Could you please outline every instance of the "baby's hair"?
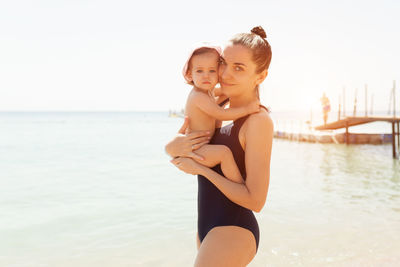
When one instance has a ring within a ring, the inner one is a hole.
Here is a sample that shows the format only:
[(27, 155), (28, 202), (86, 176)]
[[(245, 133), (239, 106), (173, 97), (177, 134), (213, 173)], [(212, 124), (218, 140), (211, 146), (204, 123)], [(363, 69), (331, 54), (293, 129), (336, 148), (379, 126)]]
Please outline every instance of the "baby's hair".
[[(190, 72), (192, 68), (192, 60), (193, 56), (200, 55), (212, 52), (219, 54), (218, 53), (214, 48), (205, 47), (201, 47), (201, 48), (195, 50), (192, 54), (189, 60), (188, 67), (186, 73), (186, 74)], [(187, 84), (194, 85), (193, 81), (191, 81), (186, 83), (189, 83)]]

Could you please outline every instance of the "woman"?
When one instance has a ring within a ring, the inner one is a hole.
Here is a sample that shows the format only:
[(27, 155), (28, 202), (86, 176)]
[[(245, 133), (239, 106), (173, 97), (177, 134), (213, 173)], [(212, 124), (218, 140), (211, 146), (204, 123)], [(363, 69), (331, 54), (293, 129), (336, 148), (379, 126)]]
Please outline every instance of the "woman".
[[(236, 183), (223, 177), (220, 165), (210, 168), (196, 162), (193, 158), (200, 158), (194, 151), (209, 141), (205, 132), (188, 133), (187, 119), (179, 132), (187, 135), (178, 136), (166, 145), (166, 152), (175, 158), (170, 161), (181, 170), (190, 174), (198, 175), (198, 229), (197, 240), (198, 252), (194, 266), (246, 266), (254, 257), (257, 251), (259, 242), (259, 230), (257, 222), (252, 211), (260, 212), (266, 201), (269, 183), (269, 171), (273, 134), (273, 123), (265, 107), (258, 112), (238, 119), (232, 123), (221, 128), (217, 128), (210, 142), (212, 144), (222, 144), (228, 146), (231, 150), (242, 175), (245, 179), (245, 183)], [(250, 33), (239, 34), (233, 37), (223, 51), (219, 71), (219, 77), (222, 93), (229, 97), (230, 107), (241, 107), (259, 98), (259, 86), (267, 76), (272, 53), (264, 31), (261, 27), (254, 27)]]

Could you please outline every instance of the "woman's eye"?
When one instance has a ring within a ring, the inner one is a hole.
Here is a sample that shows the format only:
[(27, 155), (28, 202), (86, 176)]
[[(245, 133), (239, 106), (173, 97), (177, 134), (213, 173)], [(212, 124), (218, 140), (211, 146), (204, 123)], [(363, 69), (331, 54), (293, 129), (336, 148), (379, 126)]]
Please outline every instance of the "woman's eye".
[(235, 67), (235, 70), (237, 71), (241, 71), (244, 70), (240, 67)]
[(219, 60), (219, 64), (224, 65), (226, 63), (222, 60)]

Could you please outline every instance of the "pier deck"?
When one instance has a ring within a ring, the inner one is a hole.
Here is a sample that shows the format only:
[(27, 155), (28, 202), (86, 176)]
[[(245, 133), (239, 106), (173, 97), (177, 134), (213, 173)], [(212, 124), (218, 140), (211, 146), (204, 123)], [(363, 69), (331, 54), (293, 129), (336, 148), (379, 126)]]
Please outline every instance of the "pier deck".
[(342, 128), (364, 124), (372, 122), (383, 121), (384, 121), (392, 123), (397, 123), (400, 121), (400, 117), (387, 116), (373, 117), (375, 116), (370, 116), (368, 117), (346, 117), (340, 120), (323, 125), (315, 127), (316, 130), (334, 130)]
[(344, 117), (344, 118), (334, 122), (328, 123), (325, 125), (315, 127), (315, 130), (334, 130), (338, 129), (345, 128), (346, 130), (345, 136), (346, 144), (349, 144), (349, 133), (348, 129), (349, 127), (368, 123), (380, 121), (384, 121), (388, 122), (392, 124), (392, 142), (393, 158), (398, 158), (398, 153), (396, 150), (396, 142), (397, 144), (397, 150), (400, 151), (400, 132), (399, 128), (400, 121), (400, 117), (386, 116), (365, 116), (363, 117)]

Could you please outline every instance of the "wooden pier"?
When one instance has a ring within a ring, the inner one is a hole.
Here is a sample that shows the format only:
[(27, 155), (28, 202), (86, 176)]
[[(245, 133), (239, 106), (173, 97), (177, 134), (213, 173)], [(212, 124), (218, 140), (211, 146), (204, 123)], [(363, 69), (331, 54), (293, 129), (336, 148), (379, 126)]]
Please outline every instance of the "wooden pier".
[[(315, 127), (309, 127), (315, 130), (308, 133), (292, 133), (277, 131), (274, 134), (275, 137), (280, 138), (310, 142), (327, 143), (366, 144), (375, 144), (392, 143), (393, 154), (393, 158), (399, 158), (400, 144), (400, 117), (396, 117), (396, 82), (394, 79), (390, 97), (388, 114), (392, 114), (392, 116), (372, 116), (373, 112), (373, 93), (371, 96), (371, 103), (370, 112), (368, 115), (368, 87), (365, 83), (365, 99), (364, 116), (356, 116), (357, 112), (357, 87), (355, 90), (354, 102), (352, 116), (346, 116), (346, 91), (344, 86), (342, 95), (339, 94), (338, 113), (338, 118), (336, 122), (326, 123), (326, 114), (324, 110), (325, 105), (322, 97), (321, 100), (323, 107), (324, 119), (326, 124)], [(359, 133), (357, 134), (349, 133), (349, 127), (380, 121), (391, 123), (392, 127), (392, 134), (374, 133), (375, 134)], [(345, 133), (334, 133), (338, 129), (345, 129)], [(308, 124), (311, 125), (312, 119), (312, 108), (311, 110), (311, 115)], [(330, 133), (324, 134), (317, 131), (330, 131)]]
[[(344, 128), (346, 129), (345, 136), (346, 144), (349, 144), (349, 127), (364, 124), (373, 122), (384, 121), (392, 124), (392, 142), (393, 158), (398, 158), (398, 152), (400, 149), (400, 130), (399, 132), (400, 117), (386, 116), (388, 117), (382, 116), (366, 116), (364, 117), (346, 117), (337, 121), (329, 123), (328, 124), (315, 127), (315, 130), (334, 130)], [(395, 150), (397, 145), (397, 151)]]

